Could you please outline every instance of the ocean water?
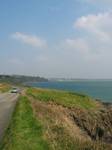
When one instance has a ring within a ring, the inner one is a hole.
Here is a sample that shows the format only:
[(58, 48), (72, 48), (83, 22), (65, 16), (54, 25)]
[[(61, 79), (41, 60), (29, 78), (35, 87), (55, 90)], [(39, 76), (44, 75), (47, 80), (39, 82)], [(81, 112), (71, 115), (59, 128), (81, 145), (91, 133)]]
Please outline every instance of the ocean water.
[(30, 86), (44, 88), (54, 89), (63, 90), (72, 91), (82, 93), (90, 96), (96, 99), (99, 99), (105, 102), (112, 102), (112, 80), (102, 81), (98, 80), (96, 81), (92, 80), (94, 81), (73, 81), (67, 82), (69, 81), (57, 82), (52, 82), (54, 81), (47, 82), (31, 83), (29, 83)]

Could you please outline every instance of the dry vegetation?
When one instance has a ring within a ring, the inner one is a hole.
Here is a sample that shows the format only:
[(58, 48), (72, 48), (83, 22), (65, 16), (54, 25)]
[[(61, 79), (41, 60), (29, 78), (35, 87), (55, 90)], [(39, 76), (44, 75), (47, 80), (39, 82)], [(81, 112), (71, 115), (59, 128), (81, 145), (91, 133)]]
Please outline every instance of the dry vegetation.
[(4, 83), (0, 83), (0, 92), (6, 92), (10, 90), (11, 86), (11, 85)]
[[(104, 106), (100, 103), (92, 100), (92, 99), (87, 96), (80, 95), (78, 94), (59, 91), (46, 90), (40, 89), (29, 89), (27, 93), (30, 95), (30, 101), (35, 115), (41, 122), (43, 126), (45, 139), (49, 142), (53, 150), (64, 150), (62, 149), (69, 150), (75, 150), (73, 149), (80, 150), (111, 150), (112, 148), (112, 144), (111, 146), (112, 140), (112, 120), (111, 115), (112, 117), (112, 113), (111, 109), (109, 110)], [(73, 101), (71, 106), (71, 103), (72, 99)], [(70, 101), (70, 106), (69, 104)]]

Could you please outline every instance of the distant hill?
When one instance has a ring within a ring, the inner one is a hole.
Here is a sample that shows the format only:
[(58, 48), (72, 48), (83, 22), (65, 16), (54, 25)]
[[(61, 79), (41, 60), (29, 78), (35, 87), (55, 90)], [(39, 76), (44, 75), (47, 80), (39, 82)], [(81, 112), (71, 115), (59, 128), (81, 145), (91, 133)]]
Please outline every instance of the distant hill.
[(47, 79), (42, 77), (36, 76), (38, 77), (34, 76), (30, 76), (18, 75), (0, 75), (0, 82), (4, 82), (18, 84), (22, 84), (28, 82), (46, 82), (49, 80)]

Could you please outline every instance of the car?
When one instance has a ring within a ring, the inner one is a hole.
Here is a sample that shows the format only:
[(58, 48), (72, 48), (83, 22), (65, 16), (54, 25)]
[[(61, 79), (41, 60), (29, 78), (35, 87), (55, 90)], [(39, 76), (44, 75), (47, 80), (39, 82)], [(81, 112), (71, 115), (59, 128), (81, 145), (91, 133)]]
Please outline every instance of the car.
[(18, 89), (17, 88), (13, 88), (11, 91), (11, 93), (18, 93)]

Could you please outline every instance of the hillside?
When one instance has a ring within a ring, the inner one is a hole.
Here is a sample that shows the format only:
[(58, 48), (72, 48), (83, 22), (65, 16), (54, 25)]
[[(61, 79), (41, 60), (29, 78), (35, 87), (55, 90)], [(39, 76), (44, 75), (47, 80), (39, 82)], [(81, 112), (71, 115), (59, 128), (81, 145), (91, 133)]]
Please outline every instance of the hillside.
[(76, 93), (67, 92), (55, 90), (38, 89), (34, 88), (27, 88), (23, 93), (19, 100), (13, 116), (10, 125), (2, 142), (0, 148), (6, 150), (25, 150), (29, 149), (34, 150), (38, 149), (39, 150), (49, 149), (52, 150), (90, 150), (112, 150), (112, 108), (104, 105), (100, 102), (94, 100), (88, 96)]
[(23, 84), (27, 82), (44, 82), (49, 81), (45, 78), (41, 77), (37, 76), (38, 77), (34, 76), (30, 76), (16, 75), (0, 75), (0, 82), (2, 82), (14, 84)]

